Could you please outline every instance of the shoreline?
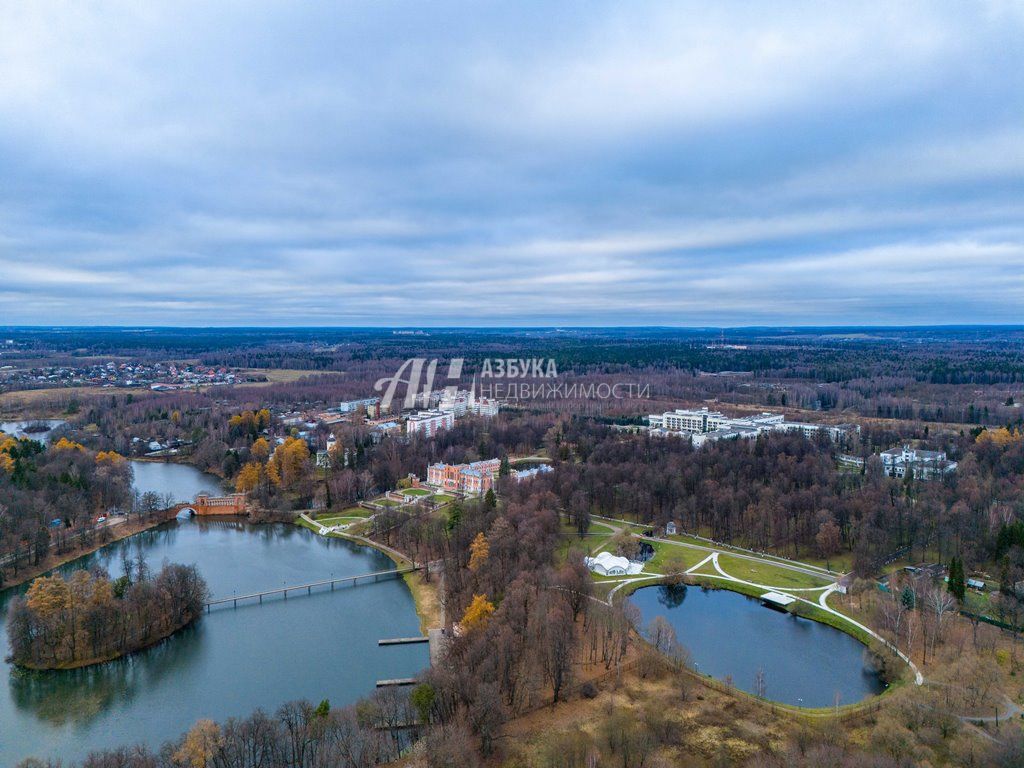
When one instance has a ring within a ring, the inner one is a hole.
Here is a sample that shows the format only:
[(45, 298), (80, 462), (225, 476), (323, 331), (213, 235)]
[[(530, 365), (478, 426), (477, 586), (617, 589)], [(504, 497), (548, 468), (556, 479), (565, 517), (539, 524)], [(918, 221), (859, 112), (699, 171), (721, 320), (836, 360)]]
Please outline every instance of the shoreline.
[(126, 521), (117, 525), (108, 526), (107, 530), (113, 531), (111, 537), (102, 541), (95, 541), (91, 544), (58, 555), (48, 554), (39, 565), (29, 567), (20, 571), (10, 582), (4, 581), (0, 587), (0, 592), (22, 585), (51, 571), (95, 552), (108, 545), (151, 529), (170, 521), (164, 520), (147, 520), (131, 522)]
[(106, 656), (93, 658), (76, 662), (54, 666), (39, 666), (21, 663), (10, 657), (6, 660), (15, 668), (24, 671), (36, 673), (61, 672), (83, 669), (119, 660), (152, 648), (170, 639), (178, 633), (202, 619), (202, 613), (187, 622), (165, 634), (160, 636), (145, 644), (120, 653), (116, 653)]
[[(414, 601), (414, 606), (420, 625), (420, 630), (425, 634), (430, 629), (444, 626), (443, 612), (437, 592), (436, 582), (425, 582), (417, 572), (404, 574), (403, 579), (409, 589)], [(413, 561), (402, 553), (365, 537), (336, 532), (328, 535), (347, 540), (353, 543), (374, 548), (387, 556), (400, 568), (412, 565)], [(319, 532), (299, 516), (294, 519), (294, 524), (319, 536)]]

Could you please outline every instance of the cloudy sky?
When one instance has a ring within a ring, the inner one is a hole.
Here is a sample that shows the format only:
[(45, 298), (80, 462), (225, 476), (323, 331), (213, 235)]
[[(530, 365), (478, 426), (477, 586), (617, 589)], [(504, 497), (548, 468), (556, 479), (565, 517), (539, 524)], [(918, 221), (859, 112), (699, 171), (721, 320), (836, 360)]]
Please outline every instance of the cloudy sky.
[(0, 1), (0, 324), (349, 325), (663, 325), (1024, 323), (1024, 3), (1014, 0), (929, 2), (542, 2), (196, 2), (57, 3)]

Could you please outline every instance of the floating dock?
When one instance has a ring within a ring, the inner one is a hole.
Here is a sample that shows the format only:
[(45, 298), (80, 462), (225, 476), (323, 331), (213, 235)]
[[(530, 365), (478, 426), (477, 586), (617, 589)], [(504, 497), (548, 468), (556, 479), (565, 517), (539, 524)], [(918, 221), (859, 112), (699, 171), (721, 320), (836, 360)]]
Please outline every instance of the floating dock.
[(430, 641), (429, 636), (423, 636), (419, 637), (410, 637), (386, 639), (380, 639), (377, 645), (381, 646), (400, 645), (409, 644), (426, 643)]
[(776, 608), (780, 610), (786, 610), (790, 604), (796, 601), (795, 597), (779, 593), (772, 591), (760, 595), (761, 601), (769, 607)]

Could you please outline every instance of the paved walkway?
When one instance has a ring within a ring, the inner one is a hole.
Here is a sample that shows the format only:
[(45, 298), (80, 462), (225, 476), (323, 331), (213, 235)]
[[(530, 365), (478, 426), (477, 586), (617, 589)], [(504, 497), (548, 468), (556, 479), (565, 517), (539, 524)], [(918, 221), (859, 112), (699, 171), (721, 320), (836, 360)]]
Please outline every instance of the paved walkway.
[[(651, 541), (703, 552), (710, 554), (716, 552), (747, 561), (761, 563), (767, 563), (777, 567), (808, 575), (835, 581), (842, 575), (817, 566), (799, 562), (776, 556), (752, 552), (739, 548), (723, 546), (716, 546), (714, 542), (709, 541), (706, 545), (657, 537), (639, 536), (645, 540)], [(637, 524), (625, 520), (594, 515), (593, 519), (611, 523), (617, 523), (616, 533), (624, 527), (630, 530)]]

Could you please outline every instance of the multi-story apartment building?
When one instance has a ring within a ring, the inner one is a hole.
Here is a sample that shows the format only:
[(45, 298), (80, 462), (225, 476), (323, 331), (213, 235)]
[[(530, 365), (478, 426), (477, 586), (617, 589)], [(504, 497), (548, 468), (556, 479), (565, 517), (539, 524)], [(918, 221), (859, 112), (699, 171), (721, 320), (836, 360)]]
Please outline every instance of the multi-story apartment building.
[(352, 413), (363, 408), (369, 418), (378, 418), (380, 411), (380, 397), (372, 397), (370, 398), (341, 402), (338, 408), (339, 413)]
[(909, 469), (915, 479), (928, 480), (939, 478), (956, 470), (957, 462), (947, 460), (946, 452), (915, 449), (906, 443), (902, 448), (893, 448), (880, 453), (885, 473), (892, 477), (905, 477)]
[(498, 414), (500, 410), (500, 404), (498, 400), (492, 398), (482, 397), (475, 397), (473, 402), (470, 405), (470, 411), (477, 415), (485, 417), (492, 417)]
[(698, 409), (680, 409), (647, 416), (651, 434), (666, 435), (689, 435), (697, 447), (708, 441), (731, 438), (754, 437), (764, 432), (776, 432), (799, 431), (809, 437), (821, 432), (827, 433), (832, 440), (839, 440), (848, 433), (859, 431), (859, 426), (849, 424), (835, 425), (787, 422), (784, 415), (765, 412), (750, 416), (732, 417), (705, 407)]
[(420, 411), (409, 416), (406, 421), (406, 435), (419, 435), (425, 437), (431, 437), (440, 431), (451, 428), (454, 424), (454, 413), (450, 411), (431, 410), (427, 411)]
[(496, 415), (500, 408), (498, 401), (491, 398), (479, 397), (472, 390), (460, 390), (456, 392), (444, 392), (438, 400), (438, 410), (453, 412), (456, 418), (464, 416), (468, 413), (488, 417)]

